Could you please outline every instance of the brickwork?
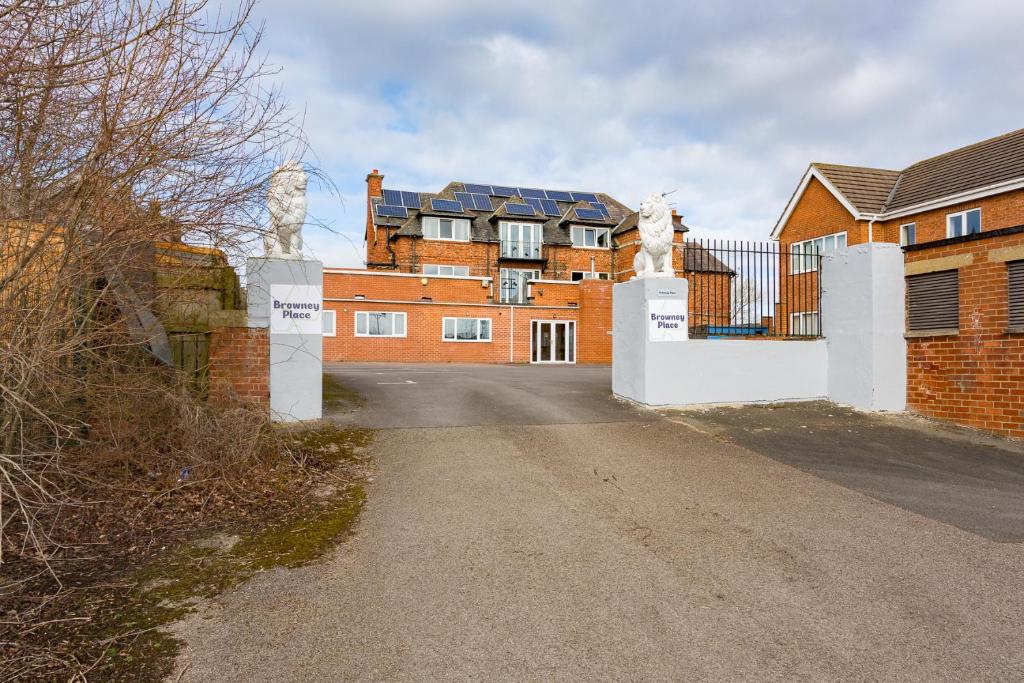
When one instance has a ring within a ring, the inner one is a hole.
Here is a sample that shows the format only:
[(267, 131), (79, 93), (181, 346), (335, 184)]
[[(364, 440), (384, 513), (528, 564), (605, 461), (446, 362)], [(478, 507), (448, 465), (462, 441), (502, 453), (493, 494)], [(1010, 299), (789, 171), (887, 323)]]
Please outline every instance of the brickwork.
[(1007, 322), (1007, 267), (994, 250), (1010, 247), (1024, 247), (1024, 232), (1010, 235), (964, 241), (947, 245), (908, 251), (905, 258), (908, 265), (950, 256), (969, 256), (972, 262), (959, 268), (959, 330), (958, 334), (908, 338), (908, 407), (922, 414), (1006, 436), (1024, 438), (1024, 334), (1009, 332)]
[(210, 332), (209, 363), (209, 395), (211, 400), (221, 400), (231, 397), (239, 397), (269, 411), (269, 341), (268, 330), (264, 328), (234, 327), (219, 327)]
[(1024, 190), (1017, 190), (969, 202), (944, 207), (880, 223), (875, 223), (874, 237), (875, 241), (899, 242), (899, 226), (908, 223), (916, 223), (916, 238), (919, 243), (946, 239), (946, 218), (948, 214), (977, 208), (981, 208), (981, 232), (986, 232), (1024, 224)]
[(612, 346), (612, 292), (613, 284), (609, 281), (587, 280), (579, 283), (580, 315), (580, 323), (577, 331), (578, 345), (578, 363), (607, 364), (611, 362)]

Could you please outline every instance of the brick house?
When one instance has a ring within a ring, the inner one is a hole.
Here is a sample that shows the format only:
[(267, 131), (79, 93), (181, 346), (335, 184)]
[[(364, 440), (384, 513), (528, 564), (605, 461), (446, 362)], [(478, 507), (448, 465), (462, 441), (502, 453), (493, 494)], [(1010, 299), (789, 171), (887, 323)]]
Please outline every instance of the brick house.
[[(921, 161), (901, 170), (894, 170), (811, 163), (771, 234), (781, 243), (780, 280), (784, 287), (817, 286), (817, 275), (807, 256), (863, 242), (889, 242), (904, 245), (907, 288), (908, 406), (920, 413), (1006, 435), (1024, 438), (1024, 271), (1024, 128)], [(790, 326), (818, 326), (818, 311), (778, 311)]]
[[(367, 176), (366, 270), (325, 269), (325, 309), (329, 311), (324, 351), (326, 360), (395, 360), (416, 361), (609, 363), (611, 358), (611, 285), (629, 279), (640, 240), (636, 212), (607, 194), (452, 182), (436, 193), (383, 188), (383, 175), (375, 170)], [(693, 282), (730, 278), (733, 274), (712, 256), (684, 247), (685, 224), (673, 211), (676, 270)]]

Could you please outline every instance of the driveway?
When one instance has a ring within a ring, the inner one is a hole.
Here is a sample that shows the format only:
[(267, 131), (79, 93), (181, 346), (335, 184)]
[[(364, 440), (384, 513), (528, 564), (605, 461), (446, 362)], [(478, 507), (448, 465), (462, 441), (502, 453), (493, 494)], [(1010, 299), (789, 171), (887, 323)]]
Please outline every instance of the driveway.
[[(1018, 680), (1024, 677), (1024, 546), (883, 500), (880, 493), (827, 474), (828, 465), (783, 461), (783, 447), (764, 448), (757, 438), (741, 436), (744, 410), (731, 419), (640, 411), (608, 398), (608, 368), (342, 365), (328, 370), (366, 398), (356, 411), (335, 418), (380, 427), (373, 449), (378, 468), (356, 535), (322, 565), (261, 575), (185, 625), (184, 681), (423, 680), (823, 680), (827, 679)], [(999, 467), (1018, 473), (1017, 460), (1006, 459)], [(975, 443), (970, 452), (987, 453), (990, 446)], [(964, 483), (953, 478), (947, 492)]]

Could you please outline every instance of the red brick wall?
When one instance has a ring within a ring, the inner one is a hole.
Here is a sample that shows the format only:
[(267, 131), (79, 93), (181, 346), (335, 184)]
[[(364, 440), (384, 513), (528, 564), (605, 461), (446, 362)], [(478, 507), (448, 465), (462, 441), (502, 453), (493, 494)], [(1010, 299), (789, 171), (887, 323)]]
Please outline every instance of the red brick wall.
[(908, 338), (908, 407), (922, 414), (1006, 436), (1024, 437), (1024, 334), (1009, 333), (1007, 329), (1007, 265), (995, 258), (991, 250), (1024, 245), (1024, 234), (979, 239), (907, 252), (905, 261), (909, 264), (951, 256), (970, 256), (972, 262), (959, 268), (959, 334)]
[(269, 410), (269, 343), (268, 330), (264, 328), (234, 327), (214, 328), (210, 335), (209, 362), (209, 395), (211, 400), (221, 400), (233, 396), (249, 401), (262, 408)]
[(1018, 190), (973, 201), (924, 212), (875, 224), (874, 237), (876, 241), (899, 242), (899, 225), (912, 222), (916, 224), (916, 238), (918, 243), (946, 239), (946, 215), (976, 208), (981, 208), (982, 233), (990, 231), (1024, 224), (1024, 190)]
[(580, 321), (577, 332), (578, 342), (578, 363), (607, 364), (611, 362), (612, 346), (612, 293), (613, 283), (609, 281), (593, 280), (586, 280), (579, 283)]

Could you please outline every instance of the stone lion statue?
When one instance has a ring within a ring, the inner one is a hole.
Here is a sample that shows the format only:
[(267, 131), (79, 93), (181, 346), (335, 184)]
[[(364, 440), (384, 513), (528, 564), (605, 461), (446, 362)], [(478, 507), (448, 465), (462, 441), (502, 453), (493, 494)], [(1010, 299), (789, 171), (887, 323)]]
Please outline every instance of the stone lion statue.
[(307, 200), (306, 196), (307, 182), (306, 172), (297, 161), (287, 161), (273, 171), (271, 175), (267, 199), (269, 218), (268, 230), (264, 237), (265, 256), (292, 259), (301, 258), (302, 245), (302, 230), (307, 210)]
[(673, 277), (674, 273), (672, 264), (673, 230), (671, 214), (663, 195), (654, 192), (641, 202), (638, 225), (642, 244), (641, 248), (634, 258), (634, 279), (650, 277)]

